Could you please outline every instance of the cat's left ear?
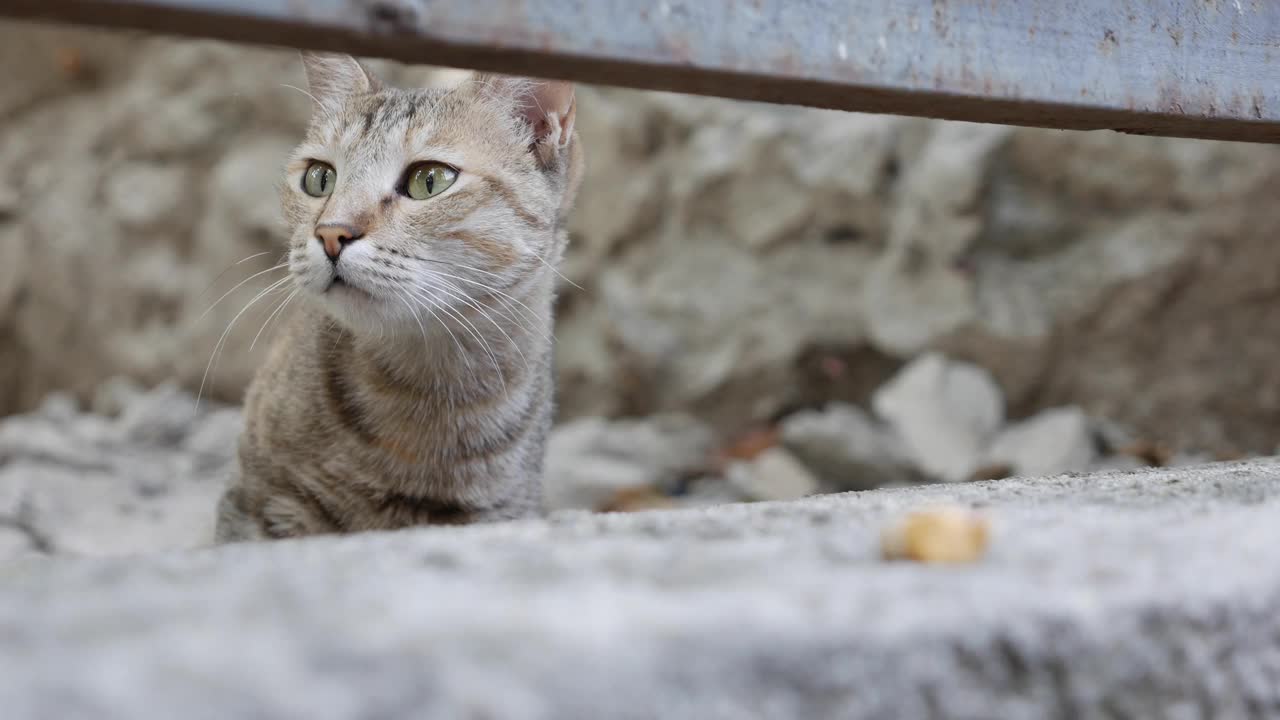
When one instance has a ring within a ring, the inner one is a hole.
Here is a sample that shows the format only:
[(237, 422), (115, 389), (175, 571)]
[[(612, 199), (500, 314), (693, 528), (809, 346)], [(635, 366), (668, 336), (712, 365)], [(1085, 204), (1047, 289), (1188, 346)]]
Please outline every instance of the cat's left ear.
[(509, 96), (518, 114), (533, 131), (533, 150), (545, 166), (552, 165), (572, 140), (576, 113), (576, 101), (574, 85), (570, 82), (529, 79), (506, 78), (499, 76), (480, 76), (479, 81)]
[(321, 53), (310, 51), (302, 51), (301, 56), (303, 61), (310, 92), (314, 98), (322, 107), (331, 111), (337, 108), (349, 97), (362, 94), (379, 92), (382, 88), (382, 84), (366, 67), (350, 55)]

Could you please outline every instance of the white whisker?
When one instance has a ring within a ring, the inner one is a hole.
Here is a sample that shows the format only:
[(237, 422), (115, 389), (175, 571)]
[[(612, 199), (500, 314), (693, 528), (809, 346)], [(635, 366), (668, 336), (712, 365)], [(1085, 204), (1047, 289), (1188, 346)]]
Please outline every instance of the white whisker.
[(221, 302), (245, 284), (257, 277), (276, 270), (287, 268), (288, 263), (282, 263), (254, 274), (237, 284), (225, 293), (200, 315), (196, 322), (199, 322)]
[[(482, 306), (474, 300), (467, 298), (461, 288), (452, 285), (444, 281), (445, 287), (436, 287), (435, 289), (442, 292), (476, 310), (482, 317), (496, 328), (507, 340), (520, 356), (527, 374), (531, 372), (531, 367), (519, 344), (494, 320), (487, 314)], [(458, 292), (453, 292), (449, 288)]]
[(282, 87), (294, 90), (299, 92), (313, 100), (317, 107), (323, 107), (323, 105), (313, 94), (308, 91), (290, 84), (281, 83)]
[[(462, 328), (465, 331), (483, 347), (491, 362), (503, 388), (504, 394), (507, 394), (505, 376), (494, 352), (477, 328), (463, 315), (456, 310), (440, 303), (437, 308), (464, 324)], [(437, 288), (426, 288), (415, 285), (415, 289), (425, 292)]]
[(292, 276), (287, 276), (270, 285), (261, 291), (242, 308), (230, 321), (217, 342), (202, 378), (193, 413), (198, 413), (199, 405), (203, 395), (203, 391), (211, 371), (215, 366), (221, 350), (229, 333), (236, 322), (249, 308), (272, 291), (280, 287), (285, 283), (289, 281)]
[(571, 286), (581, 291), (586, 292), (585, 288), (577, 284), (562, 273), (555, 267), (539, 255), (534, 256), (545, 266)]
[(298, 294), (299, 289), (295, 288), (277, 307), (267, 318), (258, 332), (254, 337), (248, 350), (252, 352), (259, 338), (266, 329), (273, 319), (277, 317)]
[[(543, 324), (543, 317), (518, 299), (496, 288), (474, 280), (438, 270), (433, 268), (431, 272), (441, 277), (456, 280), (477, 286), (494, 297), (513, 313), (518, 312), (505, 298), (517, 304), (526, 311), (525, 318), (531, 323), (527, 327), (516, 321), (514, 317), (506, 315), (512, 322), (526, 329), (535, 330), (546, 342), (555, 343), (554, 333), (549, 334)], [(457, 266), (462, 270), (473, 271), (500, 277), (494, 273), (467, 266)], [(438, 262), (427, 259), (423, 259), (434, 264)]]
[[(419, 299), (418, 305), (427, 311), (447, 333), (459, 351), (459, 358), (470, 374), (475, 385), (480, 386), (479, 380), (467, 359), (467, 354), (461, 343), (453, 333), (446, 323), (437, 316), (434, 310), (425, 304)], [(396, 292), (403, 296), (402, 301), (405, 301), (406, 306), (417, 321), (422, 332), (424, 341), (424, 346), (429, 350), (425, 328), (412, 305), (403, 299), (414, 300), (414, 296), (403, 290), (396, 290)]]
[(223, 276), (234, 268), (246, 262), (272, 253), (274, 251), (262, 251), (248, 256), (230, 265), (218, 274), (204, 290), (200, 294), (196, 296), (196, 300), (202, 297), (212, 289)]

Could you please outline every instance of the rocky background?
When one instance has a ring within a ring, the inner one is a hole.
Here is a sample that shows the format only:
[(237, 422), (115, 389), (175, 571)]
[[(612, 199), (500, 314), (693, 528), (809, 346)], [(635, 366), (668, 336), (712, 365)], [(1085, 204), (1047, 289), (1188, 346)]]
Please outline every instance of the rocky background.
[[(588, 87), (580, 89), (579, 128), (588, 152), (589, 175), (576, 213), (557, 330), (560, 418), (547, 477), (553, 506), (622, 509), (783, 497), (894, 484), (1181, 462), (1273, 452), (1280, 429), (1280, 368), (1270, 351), (1280, 331), (1280, 245), (1271, 241), (1280, 227), (1280, 148), (936, 122)], [(239, 398), (264, 349), (249, 347), (273, 306), (245, 312), (205, 381), (215, 346), (236, 314), (263, 285), (281, 234), (275, 192), (278, 172), (310, 109), (294, 53), (16, 24), (0, 26), (0, 61), (9, 69), (0, 96), (0, 413), (29, 413), (0, 424), (0, 526), (21, 544), (78, 543), (41, 529), (61, 482), (86, 489), (74, 502), (92, 513), (141, 512), (168, 497), (198, 515), (212, 496), (169, 491), (225, 472)], [(374, 64), (397, 83), (447, 83), (456, 72)], [(190, 531), (181, 508), (156, 520)], [(191, 413), (200, 386), (216, 407)], [(115, 499), (95, 504), (93, 486)]]

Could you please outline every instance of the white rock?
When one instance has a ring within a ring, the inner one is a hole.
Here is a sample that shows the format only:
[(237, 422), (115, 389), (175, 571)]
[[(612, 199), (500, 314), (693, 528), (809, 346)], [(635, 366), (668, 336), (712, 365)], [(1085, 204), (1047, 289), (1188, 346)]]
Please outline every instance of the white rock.
[(1094, 417), (1090, 422), (1093, 431), (1101, 447), (1101, 453), (1109, 455), (1138, 441), (1131, 428), (1120, 422), (1107, 418)]
[(96, 387), (89, 404), (89, 410), (95, 414), (112, 417), (118, 416), (135, 400), (146, 393), (146, 389), (135, 380), (126, 376), (115, 376), (104, 381)]
[(78, 403), (74, 397), (64, 392), (59, 391), (48, 394), (41, 402), (34, 415), (55, 421), (63, 421), (75, 416), (79, 409)]
[(620, 489), (645, 485), (661, 485), (680, 475), (705, 469), (713, 444), (713, 435), (704, 424), (688, 416), (669, 414), (638, 420), (610, 421), (598, 418), (578, 420), (555, 428), (549, 439), (544, 478), (545, 503), (548, 509), (598, 509)]
[(35, 549), (28, 535), (20, 529), (5, 525), (4, 520), (0, 517), (0, 564), (9, 562), (32, 553)]
[(786, 418), (781, 424), (781, 443), (832, 488), (838, 490), (861, 490), (917, 480), (919, 476), (901, 439), (858, 407), (842, 403), (832, 403), (822, 410), (804, 411)]
[(1050, 476), (1072, 471), (1085, 470), (1092, 466), (1097, 456), (1096, 445), (1090, 420), (1080, 408), (1065, 407), (1046, 410), (1031, 418), (1005, 428), (995, 439), (986, 453), (983, 465), (1009, 465), (1017, 476)]
[[(193, 415), (193, 396), (169, 386), (143, 392), (114, 392), (118, 418), (82, 414), (59, 404), (46, 404), (39, 413), (0, 419), (0, 519), (19, 517), (59, 552), (78, 555), (120, 555), (152, 550), (192, 548), (211, 541), (216, 503), (234, 461), (234, 442), (239, 430), (238, 411), (225, 409)], [(14, 538), (4, 538), (1, 554), (23, 550)], [(99, 397), (114, 394), (109, 387)]]
[(978, 209), (991, 184), (984, 169), (1014, 131), (1008, 127), (948, 122), (938, 127), (919, 149), (919, 156), (903, 177), (888, 236), (888, 251), (876, 260), (861, 296), (866, 309), (869, 335), (877, 345), (901, 357), (919, 352), (932, 340), (975, 321), (977, 309), (973, 281), (954, 264), (980, 236), (986, 220)]
[(191, 431), (197, 419), (194, 399), (187, 393), (181, 390), (173, 383), (166, 383), (144, 394), (131, 398), (121, 412), (117, 420), (117, 427), (127, 440), (146, 444), (170, 446), (179, 444)]
[(727, 478), (731, 484), (751, 499), (765, 501), (793, 500), (813, 494), (818, 491), (818, 480), (794, 455), (780, 447), (773, 447), (761, 453), (752, 460), (732, 463), (727, 470)]
[(198, 458), (227, 458), (235, 455), (238, 439), (244, 425), (242, 413), (239, 408), (227, 407), (219, 407), (202, 414), (201, 421), (197, 423), (185, 440), (184, 447)]
[(0, 422), (0, 467), (25, 459), (47, 461), (82, 470), (107, 468), (107, 460), (101, 452), (102, 439), (109, 431), (97, 417), (85, 416), (83, 421), (74, 421), (69, 416), (66, 420), (54, 421), (33, 413), (29, 415), (9, 417)]
[(987, 371), (966, 363), (950, 361), (936, 353), (929, 353), (914, 360), (874, 394), (872, 402), (875, 412), (890, 425), (902, 439), (917, 465), (929, 474), (948, 481), (963, 480), (980, 465), (983, 451), (1004, 420), (1003, 399), (1000, 389)]

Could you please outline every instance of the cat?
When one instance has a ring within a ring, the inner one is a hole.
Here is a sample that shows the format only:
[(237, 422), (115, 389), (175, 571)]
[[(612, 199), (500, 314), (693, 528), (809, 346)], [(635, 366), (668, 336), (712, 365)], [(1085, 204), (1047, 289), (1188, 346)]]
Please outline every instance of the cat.
[(514, 519), (540, 513), (542, 462), (553, 411), (551, 326), (558, 263), (567, 242), (566, 221), (583, 175), (583, 154), (574, 126), (577, 100), (571, 83), (478, 74), (452, 88), (407, 90), (386, 87), (365, 65), (350, 56), (303, 52), (302, 57), (314, 110), (305, 137), (288, 162), (280, 193), (289, 231), (288, 270), (298, 308), (283, 324), (247, 391), (237, 473), (217, 504), (216, 543)]

